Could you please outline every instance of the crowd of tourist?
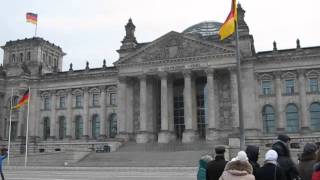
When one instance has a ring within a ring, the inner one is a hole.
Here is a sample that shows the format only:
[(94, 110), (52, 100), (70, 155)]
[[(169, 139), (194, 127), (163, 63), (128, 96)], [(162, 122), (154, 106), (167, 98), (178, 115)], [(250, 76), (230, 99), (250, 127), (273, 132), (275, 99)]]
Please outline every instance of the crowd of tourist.
[(290, 137), (286, 135), (279, 135), (276, 142), (272, 144), (271, 149), (268, 150), (264, 156), (263, 166), (258, 163), (259, 155), (259, 146), (248, 145), (245, 151), (239, 151), (236, 157), (232, 158), (228, 163), (225, 159), (225, 147), (221, 146), (215, 147), (215, 159), (208, 155), (202, 157), (199, 162), (199, 168), (197, 176), (197, 180), (320, 180), (320, 151), (318, 146), (313, 143), (306, 143), (301, 154), (298, 156), (298, 164), (295, 164), (291, 157), (289, 147)]

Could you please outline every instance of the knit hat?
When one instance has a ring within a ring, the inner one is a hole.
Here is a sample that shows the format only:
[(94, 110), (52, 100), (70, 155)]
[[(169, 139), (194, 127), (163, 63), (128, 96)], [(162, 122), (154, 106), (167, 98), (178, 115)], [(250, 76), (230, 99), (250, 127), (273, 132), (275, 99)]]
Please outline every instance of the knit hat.
[(274, 150), (268, 150), (266, 154), (265, 155), (265, 160), (268, 161), (277, 161), (278, 155), (276, 151)]
[(309, 143), (305, 144), (303, 151), (304, 154), (308, 154), (315, 153), (317, 151), (317, 147), (316, 144), (312, 143)]
[(288, 136), (284, 134), (279, 134), (281, 135), (278, 135), (277, 139), (282, 141), (286, 143), (292, 139)]
[(243, 151), (239, 151), (237, 155), (237, 157), (235, 157), (235, 160), (238, 160), (242, 162), (247, 161), (248, 161), (248, 159), (247, 154)]

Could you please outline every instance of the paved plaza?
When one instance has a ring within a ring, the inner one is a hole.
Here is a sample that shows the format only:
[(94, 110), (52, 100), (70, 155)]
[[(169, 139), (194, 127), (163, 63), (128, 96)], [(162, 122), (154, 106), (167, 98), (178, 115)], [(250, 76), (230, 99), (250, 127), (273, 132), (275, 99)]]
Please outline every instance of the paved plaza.
[(31, 167), (27, 168), (19, 167), (9, 167), (4, 170), (5, 175), (7, 180), (130, 180), (148, 180), (152, 179), (157, 180), (162, 180), (166, 179), (175, 180), (194, 180), (196, 177), (196, 168), (190, 167), (177, 167), (179, 168), (172, 167), (168, 168), (160, 167), (143, 167), (135, 168), (137, 167), (106, 168), (92, 167), (88, 168), (84, 167), (72, 167), (68, 168), (62, 167)]

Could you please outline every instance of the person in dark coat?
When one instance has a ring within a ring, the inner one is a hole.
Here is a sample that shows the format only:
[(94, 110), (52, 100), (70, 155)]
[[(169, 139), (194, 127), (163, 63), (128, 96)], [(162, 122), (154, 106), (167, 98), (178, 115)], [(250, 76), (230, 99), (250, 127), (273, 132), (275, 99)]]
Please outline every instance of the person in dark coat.
[(288, 144), (290, 141), (291, 140), (289, 136), (285, 135), (280, 135), (279, 134), (278, 139), (272, 146), (272, 149), (276, 151), (278, 155), (278, 159), (277, 160), (278, 164), (283, 170), (285, 174), (287, 180), (292, 180), (297, 179), (299, 178), (299, 174), (298, 170), (291, 157), (289, 149)]
[(276, 151), (272, 150), (269, 150), (265, 155), (265, 161), (263, 167), (262, 167), (258, 169), (255, 176), (256, 180), (287, 180), (283, 171), (277, 164), (278, 155)]
[(216, 152), (215, 160), (212, 161), (208, 163), (207, 168), (207, 175), (206, 173), (207, 180), (218, 180), (219, 178), (222, 174), (227, 163), (224, 156), (225, 151), (225, 147), (221, 146), (219, 146), (215, 148), (215, 154)]
[(2, 148), (0, 152), (0, 171), (1, 179), (4, 180), (5, 180), (2, 169), (2, 163), (4, 159), (6, 159), (8, 154), (7, 153), (7, 149), (6, 148)]
[(253, 170), (253, 175), (255, 176), (257, 171), (260, 167), (261, 166), (257, 163), (259, 155), (259, 147), (257, 146), (252, 145), (248, 145), (246, 149), (247, 157), (248, 155), (249, 162), (252, 166)]
[(304, 147), (303, 152), (300, 157), (300, 161), (298, 167), (299, 174), (301, 178), (301, 180), (309, 180), (311, 179), (314, 165), (316, 162), (316, 154), (317, 148), (316, 144), (312, 143), (307, 143)]

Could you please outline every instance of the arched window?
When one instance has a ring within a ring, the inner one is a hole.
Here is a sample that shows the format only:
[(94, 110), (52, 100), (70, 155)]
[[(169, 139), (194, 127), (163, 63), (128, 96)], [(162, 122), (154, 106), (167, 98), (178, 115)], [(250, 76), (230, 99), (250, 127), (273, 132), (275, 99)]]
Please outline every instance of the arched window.
[(287, 106), (286, 113), (287, 127), (286, 131), (290, 133), (294, 133), (299, 131), (299, 118), (298, 109), (296, 105), (294, 104), (290, 104)]
[(45, 117), (43, 120), (43, 139), (45, 140), (49, 138), (50, 136), (50, 121), (49, 117)]
[(275, 113), (273, 107), (270, 105), (265, 105), (262, 110), (263, 129), (264, 132), (267, 133), (274, 133), (276, 128), (275, 115)]
[(59, 119), (59, 139), (64, 139), (66, 136), (66, 120), (64, 116), (60, 116)]
[(83, 134), (83, 120), (81, 116), (79, 115), (75, 117), (75, 137), (76, 139), (80, 139)]
[(96, 114), (92, 116), (92, 137), (95, 139), (97, 139), (99, 135), (100, 129), (100, 120), (98, 115)]
[(115, 113), (112, 113), (109, 117), (109, 124), (110, 122), (109, 126), (110, 130), (109, 128), (109, 137), (111, 138), (115, 138), (117, 134), (117, 117)]
[(320, 130), (320, 104), (319, 102), (315, 102), (310, 105), (310, 120), (311, 124), (310, 122), (311, 128), (313, 130)]

